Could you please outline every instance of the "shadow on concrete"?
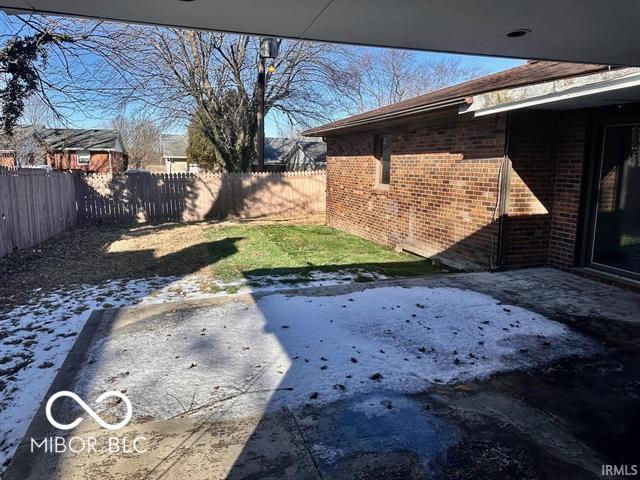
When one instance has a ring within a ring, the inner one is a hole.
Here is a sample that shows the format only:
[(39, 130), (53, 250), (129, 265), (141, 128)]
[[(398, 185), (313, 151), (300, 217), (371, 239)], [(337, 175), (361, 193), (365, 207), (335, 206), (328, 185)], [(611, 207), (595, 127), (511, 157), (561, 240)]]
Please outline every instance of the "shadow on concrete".
[[(149, 463), (140, 478), (171, 478), (185, 474), (186, 465), (194, 462), (193, 451), (204, 451), (189, 478), (207, 478), (220, 472), (207, 470), (208, 462), (219, 462), (222, 454), (229, 455), (229, 442), (240, 448), (231, 452), (232, 463), (225, 466), (226, 478), (523, 478), (540, 479), (564, 477), (571, 480), (598, 478), (594, 471), (596, 463), (629, 463), (638, 453), (633, 429), (639, 420), (638, 344), (628, 341), (626, 353), (612, 350), (594, 359), (569, 359), (528, 371), (500, 374), (489, 380), (460, 385), (441, 385), (416, 396), (391, 396), (381, 391), (324, 406), (307, 405), (299, 409), (278, 408), (243, 425), (191, 418), (186, 436)], [(638, 327), (619, 321), (626, 315), (637, 315), (638, 299), (632, 294), (557, 272), (534, 270), (487, 275), (451, 275), (412, 280), (435, 287), (448, 286), (483, 292), (505, 302), (538, 310), (546, 315), (567, 321), (573, 315), (621, 311), (615, 318), (601, 320), (622, 328), (620, 339), (639, 335)], [(299, 353), (289, 348), (288, 331), (265, 311), (264, 328), (282, 345), (289, 360)], [(217, 338), (208, 336), (190, 341), (185, 348), (196, 354), (226, 348)], [(183, 325), (188, 320), (170, 304), (152, 307), (143, 317), (173, 315), (175, 325)], [(248, 380), (230, 402), (255, 393), (256, 370), (252, 364), (245, 365)], [(363, 414), (363, 405), (373, 402), (380, 410), (389, 399), (394, 403), (387, 416), (371, 417)], [(176, 424), (169, 421), (157, 426), (133, 425), (132, 429), (176, 431)], [(106, 317), (91, 323), (106, 330), (100, 336), (114, 334)], [(52, 478), (62, 471), (58, 458), (48, 462)], [(70, 356), (69, 366), (76, 369), (87, 358)], [(286, 387), (296, 368), (294, 362), (280, 384)], [(329, 290), (316, 289), (304, 295), (321, 296)], [(354, 292), (374, 285), (351, 286), (345, 290)], [(108, 466), (102, 478), (116, 477)], [(246, 297), (248, 305), (263, 296)], [(516, 340), (530, 346), (529, 337)], [(112, 311), (113, 321), (117, 323), (118, 311)], [(413, 285), (407, 281), (395, 281), (399, 285)], [(136, 328), (125, 323), (116, 328)], [(89, 326), (81, 335), (91, 335)], [(319, 452), (318, 444), (328, 448)]]

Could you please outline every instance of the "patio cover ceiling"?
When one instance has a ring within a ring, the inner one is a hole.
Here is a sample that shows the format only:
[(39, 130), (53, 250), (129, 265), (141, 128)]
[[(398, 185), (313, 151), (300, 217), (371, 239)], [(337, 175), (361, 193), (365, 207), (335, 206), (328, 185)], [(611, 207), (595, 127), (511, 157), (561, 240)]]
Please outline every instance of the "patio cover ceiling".
[[(318, 0), (110, 0), (0, 0), (0, 8), (34, 11), (55, 14), (75, 15), (125, 21), (335, 42), (486, 55), (620, 65), (640, 66), (640, 30), (637, 26), (640, 15), (640, 2), (636, 0)], [(524, 28), (531, 33), (517, 38), (509, 38), (506, 33)]]

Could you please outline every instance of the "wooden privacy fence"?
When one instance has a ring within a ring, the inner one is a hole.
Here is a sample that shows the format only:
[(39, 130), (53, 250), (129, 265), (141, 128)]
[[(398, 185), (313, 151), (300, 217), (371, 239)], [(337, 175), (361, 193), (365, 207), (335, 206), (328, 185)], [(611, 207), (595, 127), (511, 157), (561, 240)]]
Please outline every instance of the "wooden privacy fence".
[(249, 217), (261, 217), (279, 215), (304, 215), (325, 212), (326, 175), (324, 171), (303, 172), (234, 174), (154, 174), (138, 173), (118, 176), (104, 175), (90, 175), (84, 176), (63, 172), (32, 169), (11, 169), (0, 167), (0, 257), (12, 252), (35, 245), (78, 224), (180, 221), (194, 221), (223, 218), (230, 216)]
[(79, 223), (114, 223), (180, 221), (196, 221), (223, 218), (230, 216), (247, 217), (259, 217), (279, 215), (303, 215), (325, 212), (326, 173), (322, 171), (303, 172), (232, 174), (158, 174), (138, 173), (118, 176), (104, 175), (76, 176), (76, 188)]
[(0, 167), (0, 256), (35, 245), (76, 225), (77, 219), (76, 199), (73, 173), (51, 172), (34, 169), (13, 169)]

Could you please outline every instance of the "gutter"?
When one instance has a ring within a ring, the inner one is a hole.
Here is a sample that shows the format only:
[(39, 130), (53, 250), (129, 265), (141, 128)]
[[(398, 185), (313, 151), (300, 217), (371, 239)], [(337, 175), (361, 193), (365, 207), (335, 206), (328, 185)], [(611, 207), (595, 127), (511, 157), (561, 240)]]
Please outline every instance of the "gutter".
[(333, 133), (356, 127), (402, 118), (419, 114), (462, 105), (468, 106), (473, 103), (473, 97), (459, 97), (456, 98), (410, 108), (394, 112), (384, 113), (374, 116), (348, 122), (338, 126), (331, 126), (329, 125), (312, 129), (302, 132), (304, 136), (323, 136), (327, 133)]
[[(467, 108), (463, 113), (473, 113), (475, 117), (496, 114), (525, 108), (536, 107), (548, 104), (617, 91), (640, 86), (640, 73), (635, 72), (617, 78), (601, 80), (601, 81), (584, 85), (579, 85), (555, 92), (548, 93), (528, 98), (524, 98), (488, 106), (482, 106), (482, 99), (476, 103), (480, 108)], [(489, 92), (494, 94), (497, 92)]]
[(112, 152), (125, 153), (121, 150), (117, 150), (112, 148), (64, 148), (60, 149), (52, 149), (55, 151), (69, 152), (70, 151), (79, 151), (100, 152)]

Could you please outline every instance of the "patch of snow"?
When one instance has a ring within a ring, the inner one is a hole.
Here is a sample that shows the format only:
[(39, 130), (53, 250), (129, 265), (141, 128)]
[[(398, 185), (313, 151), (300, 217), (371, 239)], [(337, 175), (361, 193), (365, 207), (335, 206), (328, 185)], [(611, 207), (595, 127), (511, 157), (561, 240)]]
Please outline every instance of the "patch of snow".
[(155, 294), (152, 298), (143, 301), (144, 304), (156, 301), (171, 301), (177, 296), (187, 296), (191, 298), (206, 298), (226, 296), (232, 294), (248, 294), (260, 292), (267, 292), (299, 288), (321, 287), (350, 284), (356, 282), (382, 280), (390, 278), (382, 273), (368, 271), (361, 269), (350, 269), (334, 272), (312, 271), (303, 276), (295, 274), (277, 276), (273, 275), (253, 276), (231, 281), (214, 280), (209, 282), (206, 288), (203, 288), (202, 280), (198, 277), (190, 276), (174, 280), (169, 287)]
[(360, 274), (375, 280), (384, 276), (363, 272), (338, 272), (332, 273), (313, 272), (303, 278), (293, 276), (279, 277), (272, 276), (254, 277), (235, 282), (215, 282), (213, 290), (209, 279), (193, 275), (182, 277), (154, 277), (132, 280), (115, 280), (96, 285), (83, 285), (73, 288), (66, 288), (47, 293), (38, 288), (33, 290), (33, 297), (28, 304), (18, 306), (0, 317), (0, 390), (2, 394), (0, 401), (0, 471), (6, 466), (76, 338), (94, 309), (118, 307), (140, 304), (145, 305), (191, 299), (198, 299), (229, 295), (228, 287), (235, 293), (246, 293), (311, 286), (333, 285), (354, 282)]
[(329, 463), (335, 463), (336, 460), (344, 456), (344, 451), (340, 449), (332, 447), (333, 446), (322, 444), (314, 444), (310, 447), (313, 452), (314, 456), (325, 461)]
[(571, 356), (589, 356), (600, 348), (595, 342), (559, 323), (522, 308), (501, 304), (493, 298), (476, 292), (453, 288), (401, 287), (381, 287), (344, 295), (330, 296), (301, 296), (269, 295), (254, 302), (231, 301), (221, 305), (172, 312), (130, 323), (98, 341), (91, 351), (92, 364), (84, 368), (76, 388), (83, 398), (95, 398), (105, 390), (125, 390), (134, 405), (134, 418), (165, 419), (184, 414), (206, 414), (215, 419), (257, 415), (286, 405), (294, 408), (309, 403), (321, 404), (382, 390), (404, 394), (423, 391), (435, 383), (462, 382), (486, 377), (496, 372), (535, 367)]

